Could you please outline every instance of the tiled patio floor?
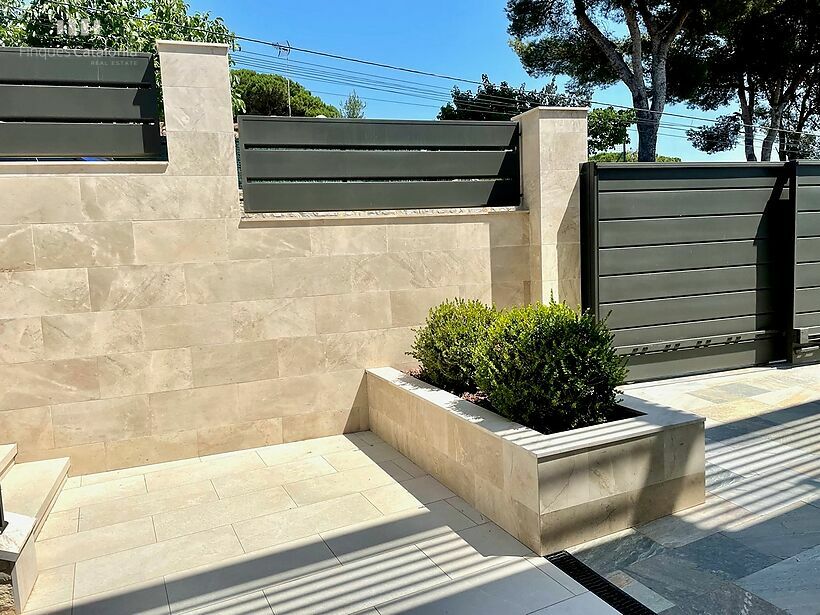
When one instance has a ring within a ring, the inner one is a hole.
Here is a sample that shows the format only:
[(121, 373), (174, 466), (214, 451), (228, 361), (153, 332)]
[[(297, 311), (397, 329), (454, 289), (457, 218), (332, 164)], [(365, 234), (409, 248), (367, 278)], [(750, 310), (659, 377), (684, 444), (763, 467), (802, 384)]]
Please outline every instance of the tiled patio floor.
[(706, 417), (707, 503), (596, 542), (573, 549), (574, 554), (657, 612), (667, 615), (696, 614), (761, 614), (787, 613), (816, 615), (820, 612), (820, 386), (820, 365), (794, 368), (751, 369), (626, 387), (629, 393), (665, 405), (695, 412)]
[(610, 608), (545, 560), (538, 557), (371, 433), (365, 432), (69, 479), (44, 527), (37, 545), (41, 574), (30, 599), (27, 612), (86, 614), (180, 613), (203, 614), (368, 613), (569, 614), (615, 613)]

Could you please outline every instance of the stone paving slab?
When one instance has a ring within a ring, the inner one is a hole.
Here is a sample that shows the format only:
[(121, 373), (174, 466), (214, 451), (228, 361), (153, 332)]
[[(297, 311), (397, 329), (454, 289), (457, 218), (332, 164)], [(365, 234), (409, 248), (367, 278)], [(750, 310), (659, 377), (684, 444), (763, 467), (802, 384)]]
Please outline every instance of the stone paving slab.
[(39, 544), (44, 569), (30, 597), (31, 613), (198, 615), (212, 614), (359, 613), (417, 612), (524, 615), (562, 604), (561, 609), (544, 612), (598, 614), (613, 613), (603, 602), (549, 562), (534, 553), (368, 431), (163, 464), (77, 477), (60, 496), (60, 507)]
[(787, 368), (756, 368), (635, 385), (625, 388), (628, 394), (671, 407), (688, 410), (706, 417), (707, 502), (628, 531), (571, 549), (579, 558), (602, 575), (613, 577), (625, 591), (657, 612), (672, 615), (742, 613), (749, 615), (820, 614), (820, 454), (820, 365)]

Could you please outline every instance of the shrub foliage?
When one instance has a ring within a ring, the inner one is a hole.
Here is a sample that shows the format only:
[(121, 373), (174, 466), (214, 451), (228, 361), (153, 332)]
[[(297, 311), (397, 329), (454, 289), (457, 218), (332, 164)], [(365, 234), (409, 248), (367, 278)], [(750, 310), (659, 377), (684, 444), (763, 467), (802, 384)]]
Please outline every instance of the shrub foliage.
[(477, 343), (497, 316), (495, 309), (476, 300), (455, 299), (446, 301), (430, 310), (424, 325), (417, 331), (410, 355), (419, 361), (422, 367), (422, 377), (430, 383), (441, 388), (456, 392), (471, 391), (475, 389), (474, 375), (475, 371), (473, 360)]
[(626, 373), (622, 359), (615, 354), (612, 335), (604, 324), (588, 313), (578, 314), (564, 304), (552, 303), (512, 308), (501, 313), (479, 339), (474, 358), (476, 370), (475, 381), (488, 396), (496, 411), (510, 419), (543, 433), (562, 431), (606, 421), (611, 415), (616, 405), (616, 387), (623, 383)]

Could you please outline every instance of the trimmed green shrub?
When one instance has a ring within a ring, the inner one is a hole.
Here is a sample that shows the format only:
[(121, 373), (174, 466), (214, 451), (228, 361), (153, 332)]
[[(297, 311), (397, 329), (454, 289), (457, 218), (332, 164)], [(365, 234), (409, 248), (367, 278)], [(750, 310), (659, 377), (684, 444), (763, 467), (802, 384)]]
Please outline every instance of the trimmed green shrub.
[(564, 304), (552, 302), (512, 308), (501, 313), (478, 343), (474, 359), (476, 367), (475, 379), (478, 385), (488, 396), (495, 410), (510, 419), (543, 433), (563, 431), (606, 421), (614, 413), (616, 400), (616, 387), (623, 383), (626, 373), (623, 361), (616, 354), (612, 344), (613, 337), (606, 326), (588, 313), (578, 314)]
[(425, 323), (416, 333), (412, 349), (408, 354), (421, 363), (422, 377), (431, 384), (458, 393), (475, 390), (474, 369), (473, 361), (476, 343), (485, 336), (488, 328), (498, 315), (495, 309), (476, 300), (467, 301), (459, 298), (446, 301), (430, 310)]

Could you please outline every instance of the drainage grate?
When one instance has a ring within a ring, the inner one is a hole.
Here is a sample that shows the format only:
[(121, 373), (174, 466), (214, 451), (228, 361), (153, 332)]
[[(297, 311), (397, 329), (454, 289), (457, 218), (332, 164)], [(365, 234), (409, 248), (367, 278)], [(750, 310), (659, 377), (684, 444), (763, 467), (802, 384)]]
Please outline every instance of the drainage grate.
[(653, 611), (648, 608), (587, 566), (575, 557), (566, 551), (560, 551), (544, 557), (550, 562), (618, 611), (624, 615), (655, 615)]

